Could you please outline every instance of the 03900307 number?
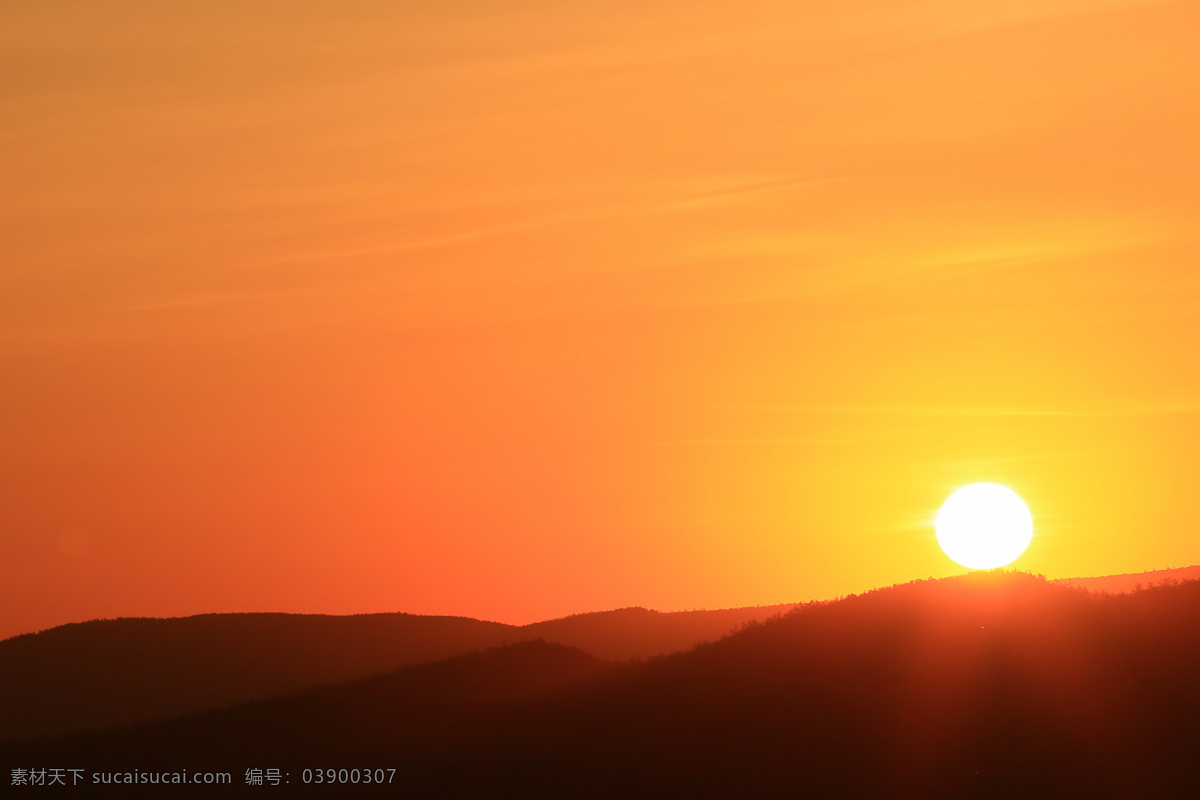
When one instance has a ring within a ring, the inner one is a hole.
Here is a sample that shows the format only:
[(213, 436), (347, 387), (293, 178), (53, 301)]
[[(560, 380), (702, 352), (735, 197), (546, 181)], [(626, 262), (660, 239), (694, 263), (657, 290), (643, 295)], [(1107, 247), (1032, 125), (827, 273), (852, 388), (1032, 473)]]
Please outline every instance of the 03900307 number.
[(329, 768), (315, 770), (306, 768), (302, 772), (302, 779), (305, 784), (349, 784), (392, 783), (396, 772), (395, 768), (384, 768), (366, 769), (354, 768), (350, 769), (344, 768), (339, 769)]

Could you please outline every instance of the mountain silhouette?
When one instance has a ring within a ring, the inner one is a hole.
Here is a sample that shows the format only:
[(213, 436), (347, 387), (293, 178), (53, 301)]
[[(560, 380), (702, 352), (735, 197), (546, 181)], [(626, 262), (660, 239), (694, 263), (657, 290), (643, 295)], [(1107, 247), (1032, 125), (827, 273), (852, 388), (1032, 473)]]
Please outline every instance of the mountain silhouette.
[(1146, 572), (1089, 577), (1081, 577), (1052, 580), (1053, 583), (1083, 588), (1096, 592), (1119, 593), (1132, 592), (1144, 587), (1174, 581), (1200, 580), (1200, 565), (1180, 568), (1156, 570)]
[(87, 767), (229, 769), (236, 781), (222, 793), (261, 793), (262, 788), (241, 786), (241, 770), (273, 766), (289, 776), (288, 794), (329, 795), (335, 787), (304, 785), (304, 768), (387, 767), (397, 770), (386, 791), (406, 797), (1187, 797), (1200, 783), (1200, 582), (1186, 582), (1118, 595), (1098, 594), (1020, 573), (994, 572), (906, 584), (826, 603), (812, 603), (684, 653), (605, 667), (579, 650), (545, 642), (522, 643), (347, 684), (149, 725), (6, 746), (7, 762)]
[(382, 614), (343, 616), (276, 614), (211, 614), (171, 619), (128, 618), (72, 624), (0, 641), (0, 741), (26, 739), (78, 730), (97, 729), (203, 711), (387, 672), (403, 665), (430, 662), (498, 645), (540, 638), (572, 645), (605, 660), (624, 660), (680, 651), (718, 637), (751, 620), (762, 619), (791, 605), (724, 610), (664, 613), (638, 608), (583, 614), (520, 627), (459, 617)]
[(796, 603), (717, 610), (661, 612), (639, 608), (627, 608), (603, 612), (581, 614), (527, 625), (520, 629), (525, 636), (571, 645), (608, 661), (624, 661), (684, 651), (700, 643), (714, 640), (750, 622), (759, 621), (793, 608)]
[[(243, 762), (265, 766), (290, 758), (325, 766), (328, 748), (362, 741), (373, 732), (384, 733), (392, 744), (403, 747), (408, 758), (444, 758), (446, 745), (465, 733), (467, 742), (484, 729), (491, 737), (505, 734), (490, 724), (520, 704), (603, 674), (607, 663), (570, 646), (534, 640), (463, 655), (432, 664), (411, 665), (385, 674), (222, 710), (95, 733), (77, 733), (34, 742), (0, 745), (0, 756), (12, 764), (86, 765), (86, 774), (132, 770), (178, 769), (228, 771), (227, 755), (238, 752), (235, 783), (218, 788), (222, 793), (245, 788)], [(151, 787), (100, 785), (87, 787), (90, 794), (119, 797)], [(205, 787), (177, 787), (176, 791), (199, 790)]]

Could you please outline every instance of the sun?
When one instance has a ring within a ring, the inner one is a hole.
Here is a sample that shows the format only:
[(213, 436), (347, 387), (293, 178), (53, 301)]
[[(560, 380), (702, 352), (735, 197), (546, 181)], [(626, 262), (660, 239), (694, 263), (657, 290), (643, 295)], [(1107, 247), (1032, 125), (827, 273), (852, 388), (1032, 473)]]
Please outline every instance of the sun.
[(957, 490), (946, 500), (937, 516), (935, 525), (938, 542), (948, 557), (959, 564), (972, 569), (991, 569), (1007, 565), (1017, 559), (1028, 548), (1033, 532), (1033, 521), (1028, 507), (1016, 493), (1004, 486), (990, 483), (978, 483), (965, 486)]

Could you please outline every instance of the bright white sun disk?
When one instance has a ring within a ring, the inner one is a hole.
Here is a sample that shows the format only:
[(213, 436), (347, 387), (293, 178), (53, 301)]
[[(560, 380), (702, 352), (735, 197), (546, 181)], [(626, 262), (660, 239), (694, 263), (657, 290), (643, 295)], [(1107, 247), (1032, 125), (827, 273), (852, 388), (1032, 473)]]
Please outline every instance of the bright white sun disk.
[(1033, 521), (1028, 507), (1016, 493), (1004, 486), (988, 483), (980, 483), (961, 487), (946, 500), (936, 519), (936, 530), (938, 542), (949, 557), (960, 565), (975, 569), (991, 569), (1007, 565), (1017, 559), (1029, 545), (1033, 531)]

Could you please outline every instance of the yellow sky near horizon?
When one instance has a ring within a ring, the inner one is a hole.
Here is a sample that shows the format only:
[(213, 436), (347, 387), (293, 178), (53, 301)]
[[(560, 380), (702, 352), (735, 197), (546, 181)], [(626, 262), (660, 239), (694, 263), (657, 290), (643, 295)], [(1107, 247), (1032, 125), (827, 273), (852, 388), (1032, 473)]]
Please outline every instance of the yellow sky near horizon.
[(546, 2), (36, 3), (19, 0), (0, 9), (0, 242), (0, 558), (13, 567), (0, 592), (0, 636), (89, 617), (236, 610), (452, 613), (519, 622), (632, 604), (667, 610), (802, 601), (958, 570), (937, 548), (929, 522), (957, 485), (994, 480), (1018, 490), (1034, 511), (1035, 543), (1014, 566), (1061, 578), (1200, 563), (1195, 534), (1200, 398), (1198, 299), (1200, 7), (1188, 2), (980, 2)]

